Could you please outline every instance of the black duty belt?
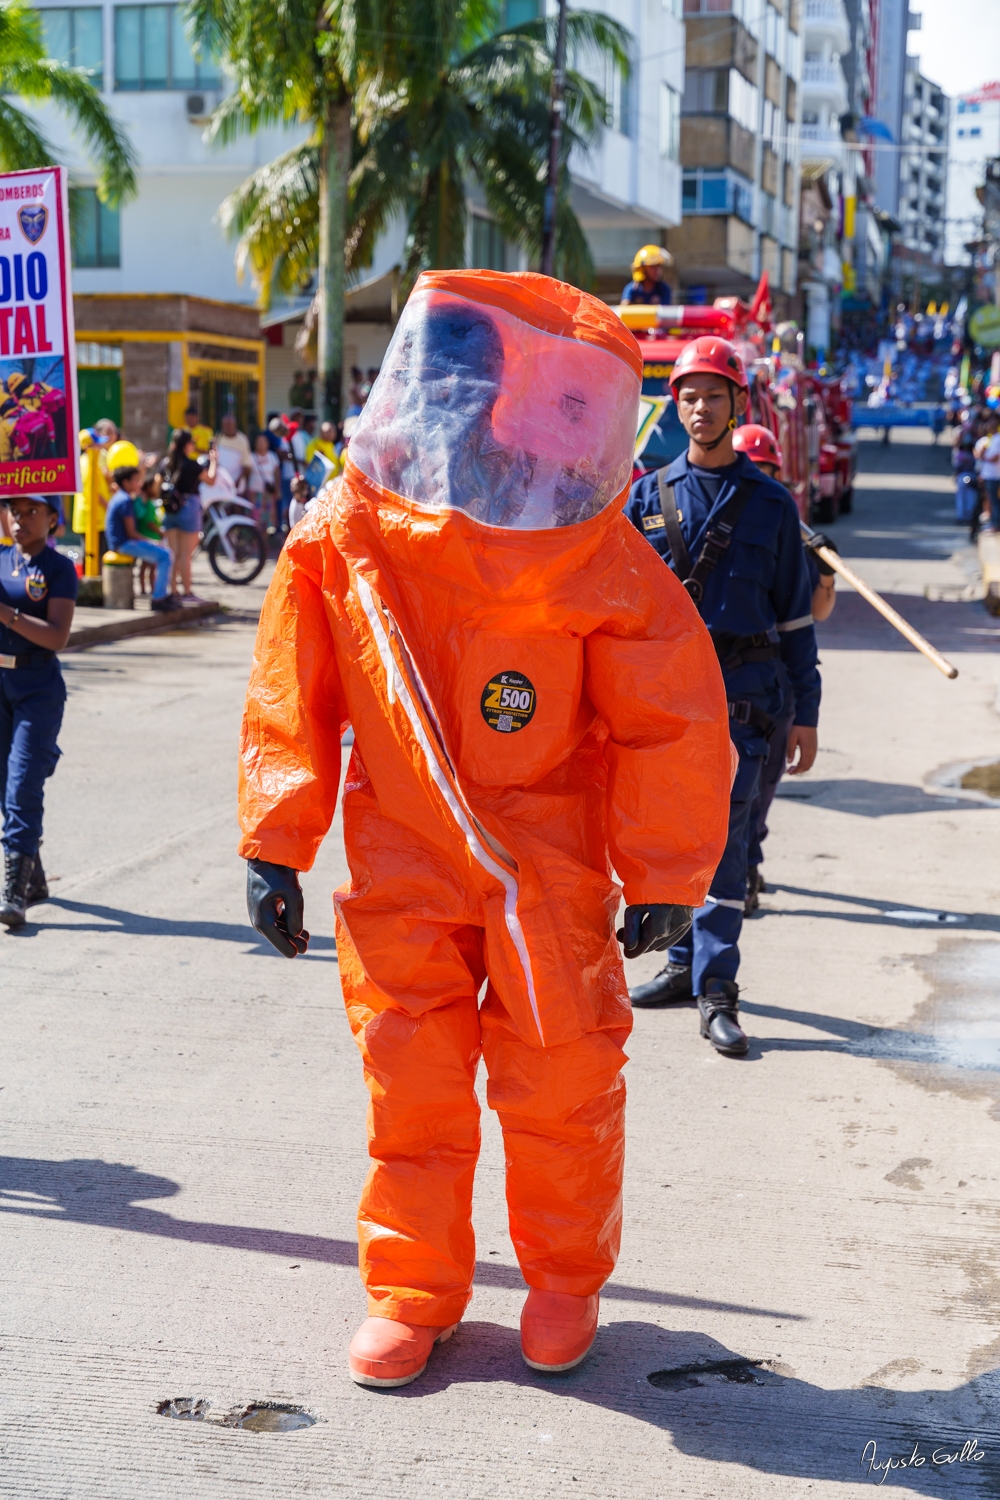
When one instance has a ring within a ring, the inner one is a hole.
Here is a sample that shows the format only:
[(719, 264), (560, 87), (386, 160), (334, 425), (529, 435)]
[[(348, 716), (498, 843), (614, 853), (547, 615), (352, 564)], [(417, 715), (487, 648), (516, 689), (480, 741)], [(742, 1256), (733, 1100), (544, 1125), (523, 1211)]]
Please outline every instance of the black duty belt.
[(726, 703), (730, 720), (743, 726), (748, 726), (758, 729), (767, 740), (771, 739), (776, 727), (775, 720), (765, 712), (748, 700), (737, 700)]
[(13, 655), (0, 654), (0, 669), (12, 669), (39, 668), (46, 665), (55, 658), (56, 653), (45, 649), (39, 649)]
[(721, 666), (724, 670), (734, 670), (743, 664), (767, 661), (776, 657), (780, 650), (777, 631), (771, 630), (743, 636), (721, 632), (710, 634)]
[(752, 494), (752, 485), (743, 480), (707, 529), (701, 553), (693, 566), (682, 532), (672, 485), (666, 481), (667, 468), (657, 471), (659, 501), (676, 574), (697, 606), (702, 600), (706, 580), (728, 548), (738, 521)]

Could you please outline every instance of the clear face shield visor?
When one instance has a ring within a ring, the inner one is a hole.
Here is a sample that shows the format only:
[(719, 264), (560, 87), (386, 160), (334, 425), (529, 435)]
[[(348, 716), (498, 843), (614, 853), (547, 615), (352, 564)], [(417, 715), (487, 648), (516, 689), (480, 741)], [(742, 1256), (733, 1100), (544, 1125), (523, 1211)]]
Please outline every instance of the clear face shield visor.
[(583, 341), (541, 331), (508, 312), (441, 291), (427, 289), (411, 296), (390, 344), (385, 360), (350, 442), (350, 459), (374, 483), (420, 506), (436, 510), (462, 510), (484, 525), (536, 531), (574, 524), (597, 516), (622, 490), (630, 479), (640, 385), (637, 373), (611, 352)]

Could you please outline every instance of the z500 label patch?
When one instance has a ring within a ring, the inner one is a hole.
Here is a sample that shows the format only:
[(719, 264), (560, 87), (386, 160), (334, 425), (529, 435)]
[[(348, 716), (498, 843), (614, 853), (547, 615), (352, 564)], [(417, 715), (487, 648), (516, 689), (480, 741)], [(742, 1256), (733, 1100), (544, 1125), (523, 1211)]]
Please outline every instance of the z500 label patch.
[(497, 674), (488, 682), (481, 695), (481, 712), (488, 726), (501, 733), (510, 733), (521, 729), (529, 723), (535, 712), (536, 698), (534, 687), (527, 677), (518, 672), (509, 671)]

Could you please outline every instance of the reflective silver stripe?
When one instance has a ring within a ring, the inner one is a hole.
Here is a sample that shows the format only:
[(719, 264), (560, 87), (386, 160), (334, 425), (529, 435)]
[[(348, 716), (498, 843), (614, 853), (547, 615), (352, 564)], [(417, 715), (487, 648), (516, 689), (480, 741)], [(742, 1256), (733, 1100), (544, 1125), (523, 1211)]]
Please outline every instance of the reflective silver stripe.
[(531, 963), (524, 934), (516, 909), (518, 889), (516, 879), (500, 866), (480, 841), (468, 813), (442, 769), (421, 722), (407, 684), (398, 670), (383, 623), (376, 608), (373, 592), (365, 579), (359, 573), (356, 577), (358, 596), (370, 625), (386, 675), (389, 703), (398, 700), (423, 753), (430, 775), (477, 862), (503, 886), (505, 893), (505, 921), (522, 966), (532, 1012), (542, 1046), (546, 1045), (539, 1014)]
[(811, 613), (805, 616), (778, 624), (777, 630), (783, 633), (798, 630), (814, 624), (814, 620)]
[(708, 894), (705, 899), (706, 903), (743, 911), (745, 904), (743, 900), (735, 900), (716, 898)]

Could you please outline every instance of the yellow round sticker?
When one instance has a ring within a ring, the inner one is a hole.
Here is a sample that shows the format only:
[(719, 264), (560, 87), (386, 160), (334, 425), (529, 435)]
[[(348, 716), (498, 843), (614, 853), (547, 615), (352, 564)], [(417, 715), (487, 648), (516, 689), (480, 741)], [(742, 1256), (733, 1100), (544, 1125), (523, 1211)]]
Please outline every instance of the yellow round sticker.
[(511, 733), (525, 727), (534, 715), (536, 704), (536, 695), (533, 685), (524, 674), (513, 671), (506, 671), (494, 675), (484, 688), (481, 697), (481, 712), (489, 728), (501, 733)]

